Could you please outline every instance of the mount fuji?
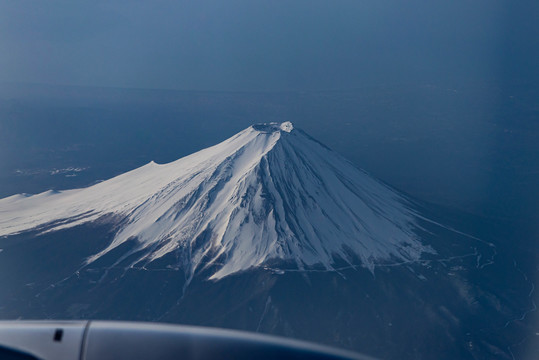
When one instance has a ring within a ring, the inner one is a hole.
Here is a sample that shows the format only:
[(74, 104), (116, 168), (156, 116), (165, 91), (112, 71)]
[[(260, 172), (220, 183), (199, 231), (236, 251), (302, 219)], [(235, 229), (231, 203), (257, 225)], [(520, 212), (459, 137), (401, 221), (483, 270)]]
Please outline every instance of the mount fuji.
[(119, 260), (132, 256), (131, 266), (143, 266), (174, 251), (185, 261), (181, 265), (191, 273), (212, 266), (217, 268), (210, 278), (216, 279), (257, 266), (265, 266), (278, 260), (294, 264), (297, 268), (320, 267), (329, 271), (339, 259), (351, 265), (363, 265), (372, 271), (376, 262), (417, 261), (423, 253), (433, 253), (432, 247), (422, 244), (415, 232), (421, 229), (417, 221), (420, 217), (408, 199), (355, 167), (340, 156), (299, 130), (295, 130), (290, 122), (254, 125), (219, 144), (169, 164), (161, 165), (152, 162), (140, 168), (88, 188), (58, 192), (49, 191), (35, 196), (19, 195), (0, 200), (0, 236), (11, 235), (33, 229), (49, 232), (72, 227), (106, 217), (120, 218), (120, 225), (113, 241), (103, 250), (87, 259), (86, 264), (90, 264), (133, 238), (139, 243)]
[(498, 247), (491, 239), (490, 225), (467, 221), (466, 217), (416, 201), (366, 173), (288, 122), (256, 124), (218, 144), (168, 164), (152, 163), (87, 188), (10, 196), (0, 200), (0, 317), (5, 318), (89, 318), (164, 321), (232, 328), (285, 335), (353, 349), (387, 358), (511, 358), (515, 339), (506, 335), (529, 331), (520, 327), (519, 319), (531, 311), (533, 287), (514, 263), (499, 260)]

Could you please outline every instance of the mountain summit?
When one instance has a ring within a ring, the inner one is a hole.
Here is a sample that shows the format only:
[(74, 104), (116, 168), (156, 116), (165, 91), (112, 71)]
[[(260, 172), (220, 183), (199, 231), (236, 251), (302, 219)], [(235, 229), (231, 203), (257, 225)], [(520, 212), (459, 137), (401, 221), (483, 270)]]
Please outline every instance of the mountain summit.
[(405, 197), (353, 165), (288, 122), (253, 125), (221, 143), (162, 166), (153, 162), (129, 172), (87, 188), (56, 192), (50, 191), (31, 196), (17, 195), (0, 200), (0, 235), (11, 235), (32, 230), (51, 232), (90, 222), (114, 220), (117, 224), (113, 242), (85, 261), (88, 265), (129, 241), (136, 243), (116, 263), (128, 261), (130, 266), (141, 266), (173, 253), (181, 266), (190, 275), (205, 269), (211, 271), (210, 278), (217, 279), (255, 267), (314, 269), (332, 270), (336, 264), (361, 265), (372, 270), (378, 262), (413, 261), (419, 259), (422, 253), (434, 251), (420, 242), (416, 233), (420, 216)]

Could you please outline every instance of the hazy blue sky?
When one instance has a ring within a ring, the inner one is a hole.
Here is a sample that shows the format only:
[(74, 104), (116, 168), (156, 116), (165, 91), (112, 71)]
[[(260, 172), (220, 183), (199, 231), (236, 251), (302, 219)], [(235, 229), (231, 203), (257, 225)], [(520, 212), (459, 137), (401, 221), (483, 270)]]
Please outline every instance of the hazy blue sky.
[(536, 21), (539, 16), (539, 1), (535, 0), (352, 0), (348, 1), (292, 0), (254, 0), (140, 1), (132, 0), (82, 1), (0, 0), (0, 82), (23, 82), (153, 88), (229, 90), (345, 89), (370, 84), (409, 82), (456, 82), (481, 80), (538, 79), (539, 33)]

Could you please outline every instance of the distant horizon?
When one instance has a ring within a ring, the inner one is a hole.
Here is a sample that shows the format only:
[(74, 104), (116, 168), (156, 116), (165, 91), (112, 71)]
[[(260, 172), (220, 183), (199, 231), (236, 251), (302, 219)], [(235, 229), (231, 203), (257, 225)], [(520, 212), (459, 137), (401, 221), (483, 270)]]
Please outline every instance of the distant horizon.
[(416, 82), (412, 81), (402, 82), (384, 82), (365, 84), (360, 86), (344, 88), (332, 88), (304, 89), (300, 88), (294, 89), (247, 89), (243, 90), (223, 89), (172, 88), (142, 87), (128, 87), (112, 85), (100, 85), (86, 84), (64, 83), (31, 82), (23, 81), (4, 81), (0, 80), (0, 90), (5, 86), (24, 86), (68, 88), (86, 88), (116, 90), (158, 91), (175, 92), (223, 93), (259, 93), (263, 94), (280, 93), (310, 93), (333, 92), (351, 92), (368, 89), (373, 89), (389, 87), (424, 86), (431, 86), (440, 87), (444, 86), (459, 87), (464, 87), (481, 84), (482, 85), (516, 85), (539, 84), (539, 79), (526, 79), (496, 80), (492, 79), (488, 80), (480, 80), (474, 79), (467, 82), (452, 83), (448, 82), (436, 82), (422, 81)]

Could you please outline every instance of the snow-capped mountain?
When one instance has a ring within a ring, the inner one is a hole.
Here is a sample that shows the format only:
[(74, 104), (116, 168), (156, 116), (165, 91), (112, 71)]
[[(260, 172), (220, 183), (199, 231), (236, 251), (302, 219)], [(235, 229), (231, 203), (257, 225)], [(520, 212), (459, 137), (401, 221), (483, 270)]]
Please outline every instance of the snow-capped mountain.
[(162, 321), (248, 330), (288, 336), (353, 349), (384, 358), (415, 359), (514, 359), (523, 339), (533, 337), (535, 330), (521, 322), (537, 308), (533, 299), (535, 287), (520, 268), (493, 240), (500, 236), (488, 222), (412, 200), (364, 172), (287, 122), (254, 125), (221, 143), (171, 163), (162, 165), (152, 163), (87, 188), (30, 195), (15, 195), (0, 201), (0, 319), (74, 319), (87, 318)]
[(168, 164), (161, 165), (152, 162), (142, 167), (87, 188), (57, 192), (51, 191), (32, 196), (18, 195), (0, 200), (0, 235), (11, 235), (34, 229), (50, 233), (112, 216), (120, 223), (113, 240), (107, 247), (87, 259), (85, 264), (90, 264), (130, 240), (136, 239), (137, 245), (121, 257), (119, 262), (129, 257), (131, 266), (141, 266), (173, 252), (180, 254), (181, 266), (190, 274), (208, 267), (215, 269), (210, 278), (218, 279), (237, 272), (279, 262), (301, 269), (316, 267), (330, 270), (337, 261), (372, 269), (375, 263), (393, 261), (416, 261), (424, 252), (433, 253), (433, 248), (421, 243), (416, 233), (420, 228), (417, 219), (421, 218), (408, 199), (353, 165), (288, 122), (253, 125), (219, 144)]

